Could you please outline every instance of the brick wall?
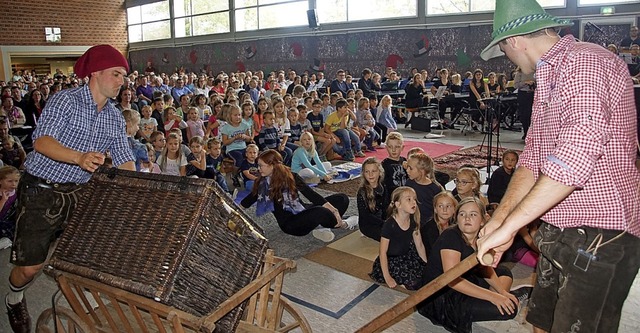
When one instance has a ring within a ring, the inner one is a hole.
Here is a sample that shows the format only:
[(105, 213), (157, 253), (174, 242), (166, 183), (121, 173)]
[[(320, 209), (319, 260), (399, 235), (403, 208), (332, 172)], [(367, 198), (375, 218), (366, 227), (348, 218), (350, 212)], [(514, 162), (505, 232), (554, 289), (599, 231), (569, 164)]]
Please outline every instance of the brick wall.
[(54, 44), (61, 46), (77, 46), (103, 44), (110, 44), (124, 53), (127, 49), (127, 37), (125, 0), (0, 0), (0, 11), (2, 12), (0, 22), (0, 45), (52, 45), (45, 41), (44, 27), (61, 27), (61, 43)]

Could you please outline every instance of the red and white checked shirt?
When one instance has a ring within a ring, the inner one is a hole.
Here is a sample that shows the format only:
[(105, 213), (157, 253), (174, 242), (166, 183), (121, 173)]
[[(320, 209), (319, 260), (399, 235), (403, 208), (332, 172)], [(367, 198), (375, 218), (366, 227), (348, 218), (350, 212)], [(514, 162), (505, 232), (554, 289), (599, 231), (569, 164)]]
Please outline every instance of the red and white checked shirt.
[(591, 43), (576, 42), (571, 35), (564, 37), (542, 56), (536, 68), (536, 87), (531, 125), (520, 160), (520, 165), (532, 170), (536, 180), (541, 173), (576, 190), (541, 218), (545, 221), (561, 228), (584, 226), (614, 230), (625, 230), (640, 238), (640, 196), (638, 189), (640, 174), (635, 167), (637, 133), (633, 86), (625, 63), (608, 50)]

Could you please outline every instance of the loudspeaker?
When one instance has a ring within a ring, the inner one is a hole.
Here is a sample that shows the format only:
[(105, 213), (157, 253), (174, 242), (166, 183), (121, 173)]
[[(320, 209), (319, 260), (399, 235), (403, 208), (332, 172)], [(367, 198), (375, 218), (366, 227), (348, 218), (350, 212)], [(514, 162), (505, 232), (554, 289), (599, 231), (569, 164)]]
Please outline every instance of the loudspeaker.
[(311, 28), (316, 28), (318, 27), (317, 18), (317, 14), (315, 9), (309, 9), (311, 10), (307, 10), (308, 26)]

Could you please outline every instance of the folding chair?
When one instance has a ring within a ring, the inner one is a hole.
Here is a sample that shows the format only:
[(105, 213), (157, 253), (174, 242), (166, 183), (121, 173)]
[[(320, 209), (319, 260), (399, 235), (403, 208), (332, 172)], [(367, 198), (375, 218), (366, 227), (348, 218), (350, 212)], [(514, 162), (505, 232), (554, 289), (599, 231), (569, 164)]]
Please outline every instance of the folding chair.
[(454, 124), (461, 120), (464, 121), (464, 125), (461, 129), (462, 134), (466, 135), (468, 131), (476, 132), (474, 131), (478, 130), (473, 128), (474, 124), (473, 117), (475, 115), (481, 115), (482, 113), (480, 109), (470, 107), (468, 101), (462, 100), (464, 106), (461, 110), (456, 118), (453, 122)]

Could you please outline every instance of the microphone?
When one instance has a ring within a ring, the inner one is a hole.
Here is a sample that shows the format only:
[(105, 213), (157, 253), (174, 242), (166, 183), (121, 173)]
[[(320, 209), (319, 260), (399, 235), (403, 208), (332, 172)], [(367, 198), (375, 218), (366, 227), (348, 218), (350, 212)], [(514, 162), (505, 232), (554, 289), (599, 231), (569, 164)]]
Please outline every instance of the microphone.
[(600, 33), (604, 34), (604, 32), (602, 28), (595, 24), (590, 22), (587, 22), (586, 25), (588, 27), (592, 27), (599, 31)]

